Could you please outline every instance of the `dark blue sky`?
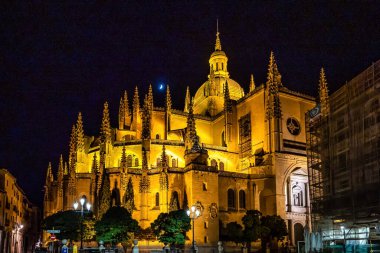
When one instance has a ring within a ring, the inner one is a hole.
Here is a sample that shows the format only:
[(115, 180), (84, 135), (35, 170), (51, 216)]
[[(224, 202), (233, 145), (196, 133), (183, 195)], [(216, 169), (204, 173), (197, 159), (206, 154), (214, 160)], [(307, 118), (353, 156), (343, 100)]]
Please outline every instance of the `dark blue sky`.
[[(299, 1), (220, 1), (216, 2), (190, 1), (142, 1), (119, 4), (112, 2), (77, 1), (81, 4), (0, 4), (0, 121), (0, 166), (12, 172), (30, 199), (39, 205), (42, 201), (42, 191), (47, 165), (51, 160), (55, 172), (61, 152), (67, 158), (70, 131), (79, 111), (83, 113), (85, 132), (89, 135), (97, 134), (100, 126), (103, 103), (109, 101), (113, 126), (116, 127), (119, 99), (125, 89), (129, 92), (130, 100), (134, 88), (137, 84), (142, 98), (150, 82), (156, 88), (161, 81), (170, 85), (175, 108), (182, 109), (185, 86), (189, 85), (192, 95), (206, 79), (208, 72), (208, 59), (214, 48), (217, 17), (219, 19), (222, 47), (229, 58), (229, 70), (231, 77), (248, 90), (249, 77), (252, 72), (258, 84), (265, 82), (270, 50), (274, 51), (284, 85), (290, 89), (312, 95), (316, 95), (320, 67), (325, 67), (330, 90), (333, 91), (380, 58), (380, 4), (375, 1), (311, 1)], [(162, 106), (164, 96), (155, 88), (154, 96), (156, 105)]]

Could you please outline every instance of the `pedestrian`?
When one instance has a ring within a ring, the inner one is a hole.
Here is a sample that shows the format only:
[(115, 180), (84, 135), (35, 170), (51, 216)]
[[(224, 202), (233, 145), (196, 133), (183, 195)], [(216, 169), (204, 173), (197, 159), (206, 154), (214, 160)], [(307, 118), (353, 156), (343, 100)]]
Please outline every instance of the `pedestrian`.
[(77, 245), (74, 243), (73, 244), (73, 248), (72, 246), (73, 251), (71, 252), (75, 253), (78, 253)]
[(116, 247), (117, 247), (117, 252), (120, 253), (125, 253), (124, 248), (120, 242), (119, 242)]

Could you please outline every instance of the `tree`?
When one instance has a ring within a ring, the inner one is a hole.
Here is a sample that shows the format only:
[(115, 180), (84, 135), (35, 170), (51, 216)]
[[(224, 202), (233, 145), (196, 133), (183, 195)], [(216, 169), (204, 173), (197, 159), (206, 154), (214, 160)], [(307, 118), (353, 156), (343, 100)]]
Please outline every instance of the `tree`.
[(130, 237), (130, 233), (136, 232), (140, 229), (136, 220), (132, 218), (131, 214), (124, 207), (114, 206), (109, 209), (103, 216), (101, 220), (97, 221), (95, 225), (96, 235), (98, 241), (101, 240), (105, 242), (126, 242)]
[(237, 244), (243, 242), (243, 230), (241, 225), (236, 222), (231, 222), (227, 224), (227, 231), (228, 241), (232, 241), (236, 243)]
[[(60, 240), (65, 239), (73, 240), (77, 241), (80, 240), (80, 229), (81, 219), (79, 213), (71, 210), (66, 211), (58, 212), (54, 214), (47, 217), (43, 220), (42, 227), (45, 230), (60, 230), (60, 233), (54, 235)], [(92, 240), (94, 232), (90, 225), (85, 225), (86, 224), (90, 224), (92, 220), (92, 213), (84, 213), (84, 230), (83, 237), (84, 235), (85, 240)]]
[(244, 237), (244, 241), (250, 244), (250, 243), (255, 241), (259, 239), (261, 234), (261, 230), (262, 230), (260, 221), (261, 213), (260, 211), (256, 210), (247, 210), (246, 214), (245, 215), (242, 219), (242, 220), (244, 227), (244, 232), (243, 230)]
[(134, 199), (134, 193), (132, 181), (132, 180), (131, 176), (128, 181), (127, 187), (124, 196), (124, 200), (126, 209), (131, 213), (132, 213), (135, 208)]
[(185, 236), (186, 232), (190, 230), (191, 226), (189, 217), (184, 210), (176, 210), (169, 213), (161, 213), (155, 221), (150, 225), (155, 235), (157, 236), (159, 241), (165, 244), (168, 244), (172, 246), (176, 246), (183, 245), (185, 242), (186, 237)]
[(285, 221), (279, 216), (277, 215), (274, 215), (270, 216), (263, 216), (261, 219), (261, 223), (262, 229), (261, 233), (262, 245), (264, 246), (269, 242), (270, 242), (275, 239), (275, 245), (277, 245), (277, 240), (283, 240), (284, 238), (288, 233)]

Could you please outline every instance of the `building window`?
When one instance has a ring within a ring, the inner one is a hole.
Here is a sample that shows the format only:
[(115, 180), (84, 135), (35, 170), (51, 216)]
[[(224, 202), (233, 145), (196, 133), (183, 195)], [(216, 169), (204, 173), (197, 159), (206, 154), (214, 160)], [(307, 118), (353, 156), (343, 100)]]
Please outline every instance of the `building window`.
[(160, 138), (159, 134), (156, 134), (156, 139), (160, 139)]
[(225, 163), (221, 162), (219, 164), (219, 169), (220, 171), (224, 171), (224, 164)]
[(220, 63), (222, 64), (222, 70), (224, 70), (224, 63)]
[(161, 159), (159, 156), (156, 160), (156, 166), (159, 167), (161, 166)]
[(208, 227), (208, 222), (206, 220), (204, 223), (204, 228), (207, 229)]
[(240, 190), (239, 193), (239, 208), (241, 209), (245, 209), (246, 207), (246, 203), (245, 192), (244, 190)]
[(158, 206), (159, 206), (159, 193), (157, 192), (155, 196), (155, 205)]
[(127, 158), (127, 167), (132, 167), (132, 155), (128, 155)]
[(212, 159), (211, 162), (211, 166), (213, 167), (217, 167), (217, 161), (214, 159)]
[(170, 211), (180, 210), (178, 209), (180, 209), (179, 200), (179, 196), (177, 191), (173, 191), (171, 198), (170, 205)]
[(204, 236), (204, 243), (208, 243), (208, 236)]
[(240, 152), (240, 158), (244, 158), (251, 155), (251, 122), (250, 115), (249, 113), (239, 119), (239, 132)]
[(172, 158), (172, 167), (177, 168), (178, 167), (177, 163), (177, 159), (176, 158)]
[(302, 189), (298, 184), (298, 182), (296, 182), (296, 184), (292, 187), (293, 203), (294, 206), (303, 206), (303, 193)]
[(228, 196), (228, 206), (229, 210), (230, 208), (234, 209), (235, 207), (235, 191), (231, 189), (229, 189), (227, 194)]
[(203, 191), (207, 191), (207, 183), (203, 182)]
[(137, 158), (135, 158), (135, 166), (138, 167), (139, 165), (139, 159)]

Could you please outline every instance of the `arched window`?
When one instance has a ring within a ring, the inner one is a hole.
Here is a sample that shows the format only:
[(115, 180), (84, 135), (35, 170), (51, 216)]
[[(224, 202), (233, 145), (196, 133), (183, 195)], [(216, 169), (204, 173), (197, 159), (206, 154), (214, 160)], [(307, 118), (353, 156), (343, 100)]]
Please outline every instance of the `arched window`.
[(224, 164), (225, 163), (221, 162), (219, 164), (219, 169), (220, 171), (224, 171)]
[(222, 146), (226, 147), (227, 145), (226, 146), (225, 136), (225, 132), (223, 131), (221, 135), (221, 142)]
[(135, 158), (135, 166), (138, 167), (139, 165), (139, 159), (137, 158)]
[(294, 206), (303, 206), (303, 193), (302, 189), (298, 184), (298, 182), (296, 182), (296, 184), (292, 187), (293, 203)]
[(160, 139), (160, 135), (158, 134), (156, 134), (156, 139)]
[(211, 162), (211, 166), (216, 167), (217, 167), (217, 161), (214, 159), (212, 159)]
[(178, 167), (177, 163), (177, 159), (176, 158), (172, 158), (172, 167), (174, 167), (174, 168)]
[(159, 193), (157, 192), (155, 196), (155, 205), (158, 206), (159, 206)]
[(156, 166), (159, 167), (161, 166), (161, 157), (158, 157), (156, 160)]
[(235, 207), (235, 191), (233, 189), (229, 189), (227, 193), (228, 197), (228, 208), (230, 209), (234, 209)]
[(127, 158), (127, 167), (132, 167), (132, 155), (128, 155)]
[(244, 190), (240, 190), (239, 193), (239, 208), (244, 209), (246, 208), (246, 203), (245, 192)]
[(224, 70), (224, 63), (222, 61), (221, 65), (222, 63), (222, 70)]

